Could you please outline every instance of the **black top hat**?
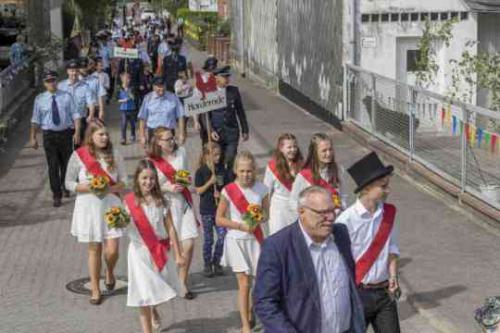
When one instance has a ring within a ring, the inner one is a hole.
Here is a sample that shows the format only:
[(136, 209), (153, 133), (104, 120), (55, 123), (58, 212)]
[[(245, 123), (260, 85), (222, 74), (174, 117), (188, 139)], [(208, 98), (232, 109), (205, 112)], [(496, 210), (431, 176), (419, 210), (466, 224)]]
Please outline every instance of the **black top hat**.
[(155, 76), (154, 78), (153, 76), (152, 83), (155, 85), (164, 85), (165, 81), (163, 77), (164, 76)]
[(392, 173), (394, 169), (392, 165), (384, 166), (382, 162), (379, 158), (375, 152), (371, 152), (356, 162), (347, 170), (355, 182), (357, 186), (354, 192), (357, 193), (361, 191), (364, 187), (377, 180), (383, 177)]
[(74, 59), (70, 59), (72, 60), (69, 60), (66, 66), (67, 69), (78, 69), (79, 67), (79, 65), (78, 60)]
[(48, 70), (49, 71), (45, 71), (43, 75), (43, 81), (57, 80), (56, 79), (58, 78), (58, 74), (54, 71)]
[(208, 71), (212, 71), (216, 69), (217, 67), (218, 62), (217, 58), (213, 56), (209, 56), (205, 61), (203, 68), (204, 70)]
[(231, 75), (231, 67), (229, 66), (224, 66), (224, 67), (216, 69), (213, 72), (214, 75), (222, 76), (227, 77)]

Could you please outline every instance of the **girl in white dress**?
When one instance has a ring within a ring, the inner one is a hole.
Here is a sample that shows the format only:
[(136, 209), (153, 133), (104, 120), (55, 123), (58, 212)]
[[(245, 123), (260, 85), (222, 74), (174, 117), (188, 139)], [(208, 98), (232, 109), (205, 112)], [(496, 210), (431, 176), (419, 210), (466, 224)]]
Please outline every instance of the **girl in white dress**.
[(295, 179), (292, 188), (290, 200), (290, 207), (292, 212), (297, 216), (298, 198), (301, 191), (308, 187), (315, 185), (323, 187), (332, 193), (332, 199), (336, 207), (341, 210), (345, 209), (347, 202), (348, 192), (345, 186), (345, 173), (344, 168), (340, 167), (336, 162), (332, 138), (324, 133), (315, 133), (311, 139), (306, 160), (304, 166)]
[(133, 192), (126, 195), (124, 200), (126, 209), (132, 218), (128, 230), (130, 241), (128, 252), (128, 285), (127, 306), (140, 308), (140, 319), (143, 332), (148, 333), (160, 328), (160, 317), (155, 307), (175, 297), (180, 287), (177, 274), (176, 264), (181, 267), (186, 263), (182, 255), (176, 231), (173, 225), (167, 202), (163, 196), (159, 187), (157, 172), (154, 166), (150, 160), (141, 160), (137, 168), (134, 178)]
[(303, 158), (297, 143), (296, 137), (292, 134), (288, 133), (284, 133), (279, 136), (276, 149), (265, 170), (264, 183), (269, 190), (270, 198), (269, 235), (273, 234), (296, 221), (294, 220), (295, 214), (290, 213), (289, 203), (291, 191), (294, 179), (300, 170), (303, 162)]
[[(71, 227), (71, 234), (77, 238), (79, 242), (88, 243), (88, 266), (90, 278), (91, 290), (90, 304), (97, 305), (101, 304), (101, 293), (99, 284), (101, 269), (102, 245), (104, 242), (105, 248), (106, 275), (105, 280), (106, 288), (111, 291), (115, 285), (114, 269), (118, 259), (119, 239), (124, 232), (120, 229), (109, 229), (104, 219), (105, 211), (111, 207), (121, 206), (121, 200), (119, 196), (127, 185), (127, 175), (123, 158), (113, 149), (107, 129), (102, 122), (95, 120), (88, 124), (85, 139), (84, 146), (76, 150), (71, 156), (69, 161), (65, 179), (65, 183), (67, 190), (77, 193)], [(110, 182), (108, 193), (104, 196), (99, 197), (91, 192), (89, 184), (90, 178), (94, 175), (102, 175), (108, 178)]]
[(269, 205), (268, 190), (264, 184), (256, 181), (256, 163), (252, 154), (247, 151), (242, 151), (236, 157), (234, 167), (236, 178), (235, 182), (227, 185), (222, 192), (216, 214), (216, 224), (228, 229), (225, 240), (223, 255), (221, 261), (222, 265), (231, 267), (237, 278), (239, 291), (238, 300), (243, 333), (251, 333), (251, 326), (252, 316), (250, 295), (251, 277), (255, 276), (258, 261), (260, 254), (260, 248), (263, 237), (260, 225), (252, 228), (244, 222), (242, 216), (250, 204), (256, 204), (262, 207), (265, 215), (267, 214)]
[(149, 155), (157, 170), (161, 190), (165, 197), (171, 204), (171, 210), (173, 221), (175, 227), (181, 243), (183, 255), (187, 259), (187, 264), (183, 267), (179, 267), (179, 275), (182, 285), (184, 298), (190, 300), (195, 297), (194, 293), (189, 290), (188, 283), (189, 270), (192, 259), (194, 247), (194, 241), (199, 236), (198, 228), (193, 208), (191, 194), (188, 188), (182, 185), (175, 183), (175, 172), (179, 170), (188, 170), (187, 155), (184, 147), (177, 145), (173, 130), (161, 127), (155, 129), (149, 148)]

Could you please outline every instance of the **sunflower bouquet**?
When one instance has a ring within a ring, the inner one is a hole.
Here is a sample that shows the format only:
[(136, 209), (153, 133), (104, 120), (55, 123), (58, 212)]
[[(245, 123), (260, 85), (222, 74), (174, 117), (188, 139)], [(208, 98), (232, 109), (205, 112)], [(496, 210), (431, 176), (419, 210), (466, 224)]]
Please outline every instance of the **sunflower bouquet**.
[(92, 176), (89, 183), (90, 187), (90, 191), (97, 196), (101, 198), (105, 196), (108, 192), (109, 188), (109, 184), (110, 182), (108, 178), (104, 176)]
[(263, 210), (261, 206), (256, 204), (250, 204), (247, 209), (247, 211), (242, 217), (243, 220), (245, 224), (247, 224), (250, 228), (254, 228), (258, 225), (263, 222), (265, 217), (264, 214)]
[(192, 179), (189, 171), (185, 170), (177, 170), (175, 174), (174, 180), (176, 184), (181, 184), (179, 185), (187, 186), (191, 185), (192, 181)]
[(130, 222), (130, 217), (125, 210), (121, 207), (110, 207), (105, 213), (105, 221), (108, 227), (108, 228), (112, 229), (123, 228), (127, 227)]
[(342, 208), (342, 204), (341, 199), (338, 193), (332, 195), (332, 199), (335, 209), (340, 209)]

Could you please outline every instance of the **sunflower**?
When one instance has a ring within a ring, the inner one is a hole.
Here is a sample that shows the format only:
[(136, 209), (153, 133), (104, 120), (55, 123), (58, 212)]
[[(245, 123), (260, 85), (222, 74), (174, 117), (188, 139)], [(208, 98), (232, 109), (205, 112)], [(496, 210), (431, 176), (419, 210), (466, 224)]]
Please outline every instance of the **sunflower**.
[(121, 209), (118, 207), (112, 207), (111, 209), (111, 213), (115, 215), (119, 215), (121, 213)]

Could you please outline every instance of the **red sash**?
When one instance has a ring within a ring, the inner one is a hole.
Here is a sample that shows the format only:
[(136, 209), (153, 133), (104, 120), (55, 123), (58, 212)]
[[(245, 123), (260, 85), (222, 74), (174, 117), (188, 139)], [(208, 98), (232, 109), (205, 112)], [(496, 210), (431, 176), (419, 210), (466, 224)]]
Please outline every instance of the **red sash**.
[(396, 208), (391, 204), (384, 204), (383, 209), (383, 218), (373, 241), (365, 252), (355, 264), (355, 277), (356, 285), (359, 285), (374, 263), (380, 254), (384, 246), (388, 240), (394, 224), (396, 212)]
[[(157, 169), (163, 173), (171, 183), (175, 183), (175, 179), (176, 169), (167, 161), (162, 158), (152, 159), (151, 157), (151, 160)], [(193, 208), (193, 201), (192, 196), (190, 192), (187, 187), (184, 187), (183, 191), (181, 192), (186, 201), (191, 208)]]
[(311, 185), (315, 185), (320, 186), (326, 189), (330, 192), (332, 193), (332, 195), (338, 196), (338, 192), (337, 189), (332, 186), (332, 185), (321, 178), (319, 180), (315, 181), (313, 177), (313, 174), (311, 169), (303, 169), (300, 173)]
[(277, 169), (276, 165), (276, 161), (273, 159), (271, 159), (268, 164), (269, 169), (271, 170), (277, 180), (290, 192), (291, 192), (293, 183), (293, 179), (283, 179), (280, 175)]
[[(250, 205), (244, 194), (236, 183), (231, 183), (224, 187), (230, 199), (240, 213), (242, 215), (246, 213), (249, 205)], [(254, 235), (259, 243), (261, 245), (264, 240), (264, 235), (260, 225), (254, 230)]]
[(91, 154), (86, 146), (84, 146), (77, 149), (76, 152), (89, 173), (90, 173), (94, 176), (100, 176), (105, 177), (109, 179), (109, 185), (112, 186), (116, 184), (116, 183), (108, 173), (103, 169), (98, 161)]
[(163, 240), (159, 240), (144, 211), (141, 206), (136, 204), (136, 199), (134, 193), (130, 193), (125, 196), (124, 200), (128, 207), (132, 217), (141, 237), (149, 251), (152, 258), (156, 266), (161, 273), (168, 260), (167, 253), (170, 247), (170, 243), (168, 239)]

